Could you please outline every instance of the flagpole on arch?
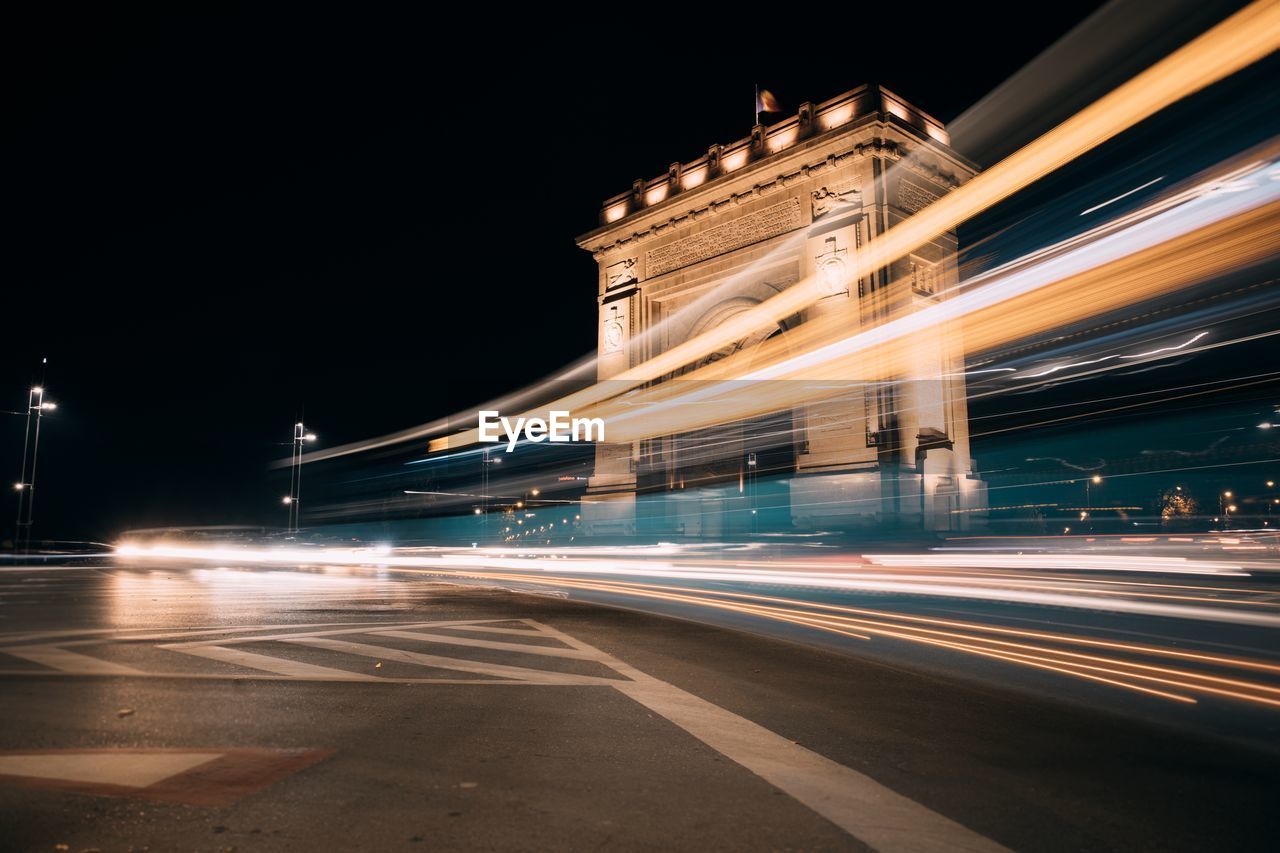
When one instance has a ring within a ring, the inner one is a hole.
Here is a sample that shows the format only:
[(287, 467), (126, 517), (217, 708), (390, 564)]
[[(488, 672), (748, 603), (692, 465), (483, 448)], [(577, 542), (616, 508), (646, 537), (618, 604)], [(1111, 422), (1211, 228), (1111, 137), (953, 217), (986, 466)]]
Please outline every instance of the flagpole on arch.
[(754, 84), (755, 92), (754, 107), (755, 105), (755, 117), (753, 127), (759, 124), (760, 105), (761, 107), (758, 83)]

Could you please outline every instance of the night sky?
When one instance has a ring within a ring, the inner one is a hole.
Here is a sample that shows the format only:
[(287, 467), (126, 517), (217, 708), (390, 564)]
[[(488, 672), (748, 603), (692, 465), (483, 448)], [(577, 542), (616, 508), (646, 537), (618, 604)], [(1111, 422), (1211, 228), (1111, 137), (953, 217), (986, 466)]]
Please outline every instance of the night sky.
[[(1054, 4), (987, 4), (967, 9), (902, 7), (893, 13), (921, 28), (915, 36), (855, 20), (856, 46), (842, 45), (834, 17), (827, 36), (802, 31), (815, 21), (720, 21), (708, 6), (692, 10), (706, 19), (703, 34), (681, 17), (564, 23), (531, 13), (520, 20), (480, 8), (473, 20), (346, 13), (233, 11), (126, 13), (60, 7), (6, 24), (5, 332), (0, 363), (0, 409), (19, 410), (47, 355), (46, 388), (61, 408), (44, 424), (35, 537), (105, 540), (124, 528), (166, 524), (282, 523), (286, 474), (268, 470), (300, 415), (330, 445), (409, 426), (512, 390), (588, 353), (595, 346), (594, 263), (572, 240), (594, 226), (602, 199), (749, 131), (753, 83), (772, 89), (788, 110), (866, 82), (880, 82), (944, 121), (954, 118), (1086, 16), (1098, 3)], [(23, 418), (4, 416), (0, 463), (17, 480)], [(4, 538), (12, 526), (12, 496), (0, 520)]]

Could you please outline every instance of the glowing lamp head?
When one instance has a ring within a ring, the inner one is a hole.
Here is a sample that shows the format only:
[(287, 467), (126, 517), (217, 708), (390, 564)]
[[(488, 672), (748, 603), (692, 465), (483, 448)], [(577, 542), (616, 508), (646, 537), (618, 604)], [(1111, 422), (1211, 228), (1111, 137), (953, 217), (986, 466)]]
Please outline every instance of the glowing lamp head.
[(540, 494), (540, 490), (535, 488), (531, 490), (531, 495), (536, 497)]
[(25, 484), (21, 482), (17, 482), (13, 484), (13, 488), (18, 491), (22, 491), (25, 487)]
[(1232, 504), (1227, 507), (1228, 512), (1236, 512), (1237, 510), (1237, 506), (1233, 504)]
[(1102, 481), (1102, 476), (1094, 474), (1091, 478), (1091, 482), (1094, 484), (1100, 484)]
[(1233, 497), (1233, 492), (1229, 490), (1223, 493), (1224, 497), (1229, 498)]
[(292, 504), (293, 500), (291, 496), (285, 496), (282, 500), (283, 505), (288, 505)]
[(317, 437), (314, 433), (306, 433), (303, 437), (305, 441), (315, 441)]
[(53, 402), (43, 402), (40, 407), (42, 409), (48, 411), (56, 410), (57, 404)]

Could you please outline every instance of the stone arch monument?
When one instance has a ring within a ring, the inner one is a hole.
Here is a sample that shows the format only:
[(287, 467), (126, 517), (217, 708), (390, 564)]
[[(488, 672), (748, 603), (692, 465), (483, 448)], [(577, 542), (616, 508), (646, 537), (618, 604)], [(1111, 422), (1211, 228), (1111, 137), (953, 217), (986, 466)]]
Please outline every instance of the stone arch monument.
[[(703, 364), (743, 350), (831, 311), (854, 308), (862, 326), (944, 300), (957, 281), (955, 233), (944, 234), (893, 264), (849, 282), (849, 264), (867, 242), (970, 179), (977, 168), (951, 149), (944, 125), (883, 88), (868, 84), (816, 105), (803, 103), (796, 114), (770, 126), (756, 125), (748, 138), (713, 147), (692, 162), (674, 162), (667, 173), (604, 202), (600, 226), (577, 240), (599, 262), (599, 379), (605, 380), (814, 275), (825, 286), (824, 297), (796, 315), (704, 357)], [(600, 445), (582, 514), (593, 534), (653, 533), (715, 536), (756, 525), (757, 509), (768, 509), (771, 525), (803, 529), (893, 526), (931, 531), (963, 529), (982, 517), (986, 490), (971, 468), (962, 343), (940, 335), (923, 342), (919, 373), (877, 383), (837, 400), (811, 404), (748, 422), (636, 442)], [(751, 494), (752, 478), (767, 460), (769, 495)], [(761, 444), (762, 434), (787, 440)]]

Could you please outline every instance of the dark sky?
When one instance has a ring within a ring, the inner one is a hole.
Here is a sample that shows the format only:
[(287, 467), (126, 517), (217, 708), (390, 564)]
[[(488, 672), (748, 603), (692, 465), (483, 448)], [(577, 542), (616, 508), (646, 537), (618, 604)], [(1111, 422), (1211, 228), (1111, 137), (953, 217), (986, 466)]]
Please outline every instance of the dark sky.
[[(447, 16), (393, 17), (357, 12), (226, 10), (139, 13), (56, 6), (5, 22), (5, 330), (0, 368), (0, 409), (17, 410), (47, 355), (46, 387), (61, 406), (42, 435), (36, 537), (104, 540), (123, 528), (162, 524), (279, 523), (285, 475), (267, 470), (300, 414), (330, 444), (416, 424), (527, 383), (588, 352), (595, 342), (593, 261), (571, 239), (594, 226), (601, 200), (682, 160), (748, 133), (753, 83), (772, 88), (786, 107), (827, 98), (863, 82), (880, 82), (942, 119), (952, 119), (1096, 8), (1096, 2), (1040, 4), (1030, 16), (1024, 4), (923, 7), (837, 15), (818, 33), (816, 20), (741, 21), (736, 31), (708, 7), (652, 20), (555, 19), (547, 12), (505, 18), (492, 6)], [(12, 481), (18, 476), (22, 418), (5, 415), (0, 458)], [(10, 491), (0, 530), (11, 531), (14, 505)]]

